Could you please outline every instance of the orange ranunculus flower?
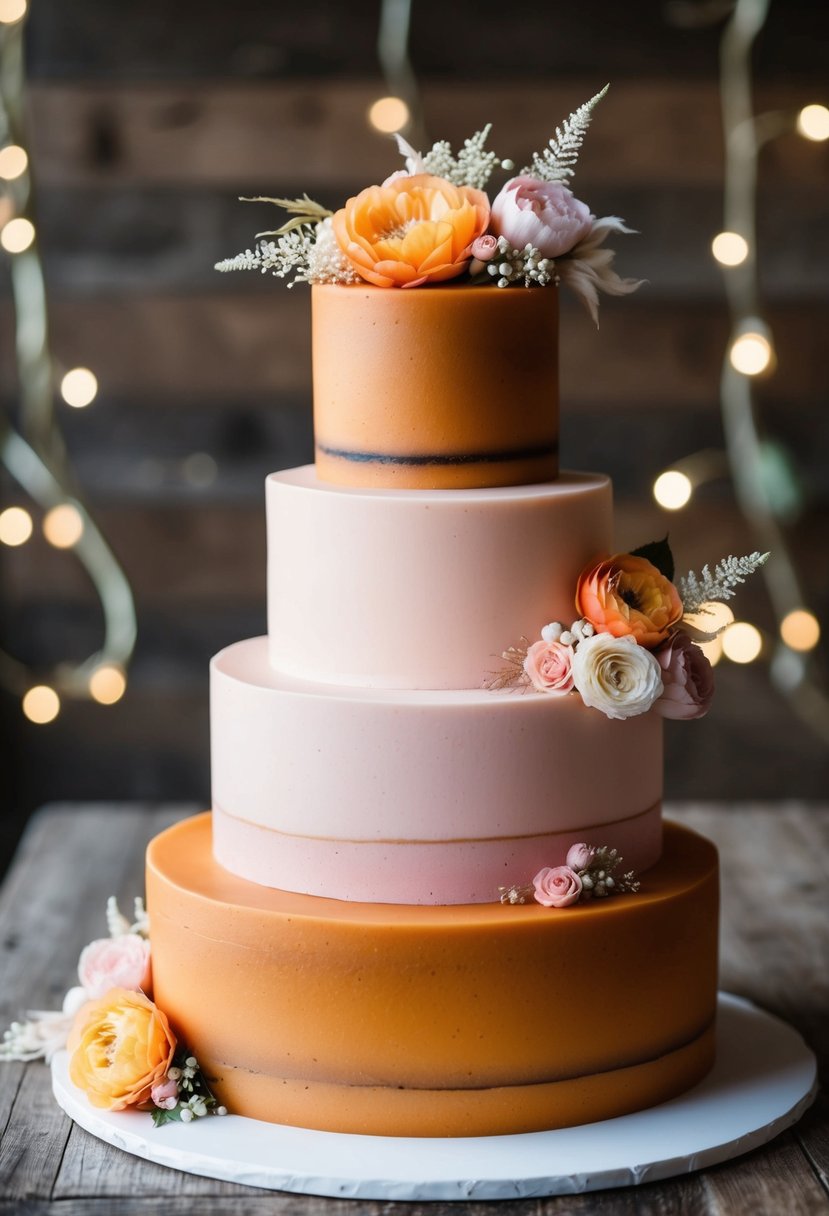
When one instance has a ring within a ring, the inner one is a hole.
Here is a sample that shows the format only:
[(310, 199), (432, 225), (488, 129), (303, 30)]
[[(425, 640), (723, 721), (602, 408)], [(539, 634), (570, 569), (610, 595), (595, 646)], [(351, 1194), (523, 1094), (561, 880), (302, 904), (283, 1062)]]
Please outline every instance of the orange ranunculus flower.
[(470, 245), (486, 230), (490, 212), (489, 200), (484, 192), (468, 187), (458, 187), (441, 178), (427, 174), (398, 177), (384, 185), (368, 187), (333, 215), (332, 224), (339, 247), (361, 277), (380, 287), (411, 287), (455, 277), (463, 272), (471, 258)]
[(84, 1091), (93, 1106), (113, 1110), (120, 1110), (149, 1100), (153, 1086), (162, 1081), (173, 1062), (176, 1040), (165, 1015), (142, 993), (116, 987), (100, 999), (89, 1002), (79, 1010), (69, 1037), (70, 1075), (74, 1084)]
[(644, 558), (628, 554), (619, 554), (591, 566), (583, 571), (578, 581), (576, 596), (576, 610), (589, 621), (599, 633), (608, 633), (616, 637), (630, 635), (641, 645), (650, 649), (659, 645), (683, 616), (683, 607), (676, 588), (653, 564)]

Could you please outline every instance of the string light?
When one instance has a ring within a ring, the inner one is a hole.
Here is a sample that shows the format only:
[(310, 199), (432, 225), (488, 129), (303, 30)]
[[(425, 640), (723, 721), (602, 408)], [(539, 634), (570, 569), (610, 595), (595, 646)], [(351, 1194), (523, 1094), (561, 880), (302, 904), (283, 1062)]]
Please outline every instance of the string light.
[(25, 149), (15, 144), (10, 144), (0, 149), (0, 178), (7, 181), (15, 180), (25, 172), (28, 166), (28, 157)]
[(780, 633), (783, 641), (789, 648), (801, 652), (806, 652), (815, 648), (819, 642), (821, 633), (818, 620), (810, 611), (803, 609), (794, 609), (785, 616), (780, 625)]
[(92, 675), (89, 682), (90, 694), (95, 701), (103, 705), (112, 705), (122, 698), (126, 689), (126, 679), (122, 670), (114, 665), (102, 665)]
[(80, 540), (84, 530), (83, 518), (77, 508), (68, 502), (54, 507), (45, 516), (43, 522), (43, 533), (49, 543), (55, 547), (61, 549), (71, 548)]
[(22, 700), (22, 708), (25, 715), (32, 723), (40, 725), (49, 723), (56, 718), (60, 710), (60, 699), (56, 691), (47, 685), (37, 685), (28, 690)]
[(678, 470), (673, 469), (662, 473), (656, 479), (653, 486), (653, 494), (656, 501), (663, 509), (674, 511), (683, 508), (689, 501), (692, 495), (693, 487), (691, 480), (686, 474)]
[(30, 513), (23, 508), (12, 506), (0, 512), (0, 543), (13, 547), (21, 546), (32, 536), (33, 524)]
[(719, 233), (713, 238), (711, 247), (714, 258), (722, 265), (729, 267), (734, 267), (743, 263), (749, 255), (749, 245), (745, 238), (736, 232), (725, 231)]
[(28, 5), (26, 0), (0, 0), (0, 23), (10, 25), (19, 22), (26, 14)]
[(0, 231), (0, 244), (8, 253), (15, 254), (22, 253), (32, 245), (35, 237), (35, 228), (31, 221), (24, 217), (16, 217), (8, 221)]
[(93, 372), (83, 367), (77, 367), (66, 373), (61, 380), (60, 390), (63, 400), (73, 408), (83, 408), (87, 406), (95, 399), (98, 389), (98, 382)]
[(727, 628), (721, 636), (723, 652), (728, 659), (738, 664), (748, 664), (756, 660), (761, 653), (763, 646), (762, 636), (757, 628), (748, 622), (735, 622)]
[(410, 118), (409, 106), (402, 98), (394, 96), (387, 96), (376, 100), (371, 106), (368, 112), (368, 118), (371, 125), (378, 131), (385, 134), (391, 134), (401, 131), (409, 124)]
[(813, 142), (822, 142), (829, 139), (829, 110), (826, 106), (819, 104), (809, 104), (799, 112), (797, 122), (797, 130), (800, 135)]
[(751, 377), (761, 375), (772, 367), (774, 354), (769, 332), (763, 322), (756, 318), (750, 318), (743, 326), (741, 331), (733, 341), (729, 351), (729, 359), (733, 368), (742, 375)]

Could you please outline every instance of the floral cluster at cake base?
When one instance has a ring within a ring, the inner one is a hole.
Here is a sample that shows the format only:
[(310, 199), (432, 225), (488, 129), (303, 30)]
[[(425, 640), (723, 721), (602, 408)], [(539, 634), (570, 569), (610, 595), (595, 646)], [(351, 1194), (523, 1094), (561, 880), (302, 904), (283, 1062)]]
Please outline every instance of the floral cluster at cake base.
[(80, 954), (77, 985), (68, 990), (61, 1011), (29, 1011), (26, 1021), (13, 1022), (0, 1043), (0, 1060), (26, 1062), (44, 1058), (48, 1063), (57, 1051), (68, 1048), (70, 1077), (94, 1107), (115, 1111), (133, 1108), (150, 1113), (156, 1126), (172, 1121), (188, 1122), (208, 1114), (227, 1115), (226, 1109), (218, 1103), (194, 1054), (178, 1039), (166, 1014), (153, 1003), (149, 922), (141, 899), (136, 899), (132, 923), (121, 913), (114, 896), (107, 903), (108, 936), (89, 943)]
[(467, 139), (456, 157), (447, 141), (437, 141), (427, 153), (418, 152), (398, 134), (397, 140), (406, 168), (393, 172), (382, 184), (368, 186), (333, 213), (310, 198), (255, 198), (242, 201), (273, 203), (288, 212), (290, 218), (276, 230), (257, 233), (258, 246), (216, 264), (217, 271), (257, 270), (296, 282), (340, 284), (347, 287), (364, 282), (380, 288), (413, 288), (425, 285), (468, 283), (499, 286), (549, 287), (564, 283), (581, 299), (598, 325), (599, 292), (619, 296), (635, 291), (642, 281), (620, 277), (612, 267), (615, 254), (604, 246), (609, 234), (632, 232), (618, 216), (597, 218), (586, 204), (574, 196), (569, 186), (594, 108), (608, 91), (608, 85), (570, 115), (541, 152), (536, 152), (518, 174), (509, 178), (491, 200), (485, 189), (494, 170), (513, 171), (514, 161), (500, 158), (486, 147), (491, 123)]
[(545, 908), (564, 909), (576, 904), (623, 894), (633, 894), (639, 891), (640, 883), (633, 870), (617, 874), (624, 860), (617, 850), (608, 846), (593, 846), (580, 841), (569, 848), (564, 865), (542, 867), (530, 883), (499, 887), (500, 901), (506, 904), (524, 904), (533, 900)]
[(490, 675), (484, 686), (495, 691), (515, 686), (553, 695), (578, 694), (587, 707), (597, 709), (612, 719), (624, 719), (653, 710), (665, 718), (681, 720), (700, 718), (708, 711), (714, 692), (713, 668), (697, 643), (717, 636), (717, 630), (707, 633), (689, 618), (704, 613), (707, 602), (731, 599), (740, 583), (767, 561), (768, 555), (755, 552), (742, 558), (726, 557), (712, 571), (706, 565), (700, 575), (691, 572), (674, 585), (674, 560), (666, 538), (626, 554), (619, 554), (591, 563), (580, 573), (575, 590), (575, 608), (580, 615), (568, 625), (557, 620), (542, 627), (540, 639), (531, 643), (525, 638), (502, 653), (505, 666)]

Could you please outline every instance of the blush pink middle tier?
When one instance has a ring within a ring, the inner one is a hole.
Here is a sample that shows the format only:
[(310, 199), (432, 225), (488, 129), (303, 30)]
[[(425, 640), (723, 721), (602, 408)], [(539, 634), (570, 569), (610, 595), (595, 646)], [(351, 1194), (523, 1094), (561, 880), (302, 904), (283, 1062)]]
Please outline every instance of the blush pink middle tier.
[(466, 690), (368, 689), (308, 681), (276, 672), (268, 662), (267, 638), (233, 644), (214, 658), (211, 669), (211, 710), (214, 856), (224, 868), (255, 883), (301, 893), (374, 903), (459, 904), (497, 901), (499, 887), (526, 882), (543, 866), (563, 863), (569, 846), (578, 841), (615, 846), (633, 869), (642, 870), (657, 862), (661, 850), (662, 722), (653, 713), (613, 722), (572, 695)]
[(607, 476), (566, 472), (555, 482), (535, 485), (463, 490), (356, 489), (324, 483), (309, 466), (271, 475), (267, 481), (268, 541), (268, 624), (271, 664), (276, 671), (306, 680), (381, 688), (436, 689), (480, 688), (488, 670), (501, 666), (500, 654), (523, 635), (534, 641), (549, 621), (570, 623), (575, 616), (574, 595), (578, 575), (588, 562), (612, 552), (612, 490)]

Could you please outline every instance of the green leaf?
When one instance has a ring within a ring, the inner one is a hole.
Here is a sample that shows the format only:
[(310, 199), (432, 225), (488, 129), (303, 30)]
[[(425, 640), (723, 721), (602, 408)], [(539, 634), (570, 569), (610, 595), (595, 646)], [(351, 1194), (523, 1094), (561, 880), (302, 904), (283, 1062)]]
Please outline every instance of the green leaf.
[(654, 541), (644, 545), (632, 551), (632, 556), (642, 557), (653, 564), (669, 581), (673, 582), (675, 570), (674, 558), (668, 542), (668, 534), (662, 540)]
[(181, 1103), (174, 1108), (170, 1110), (155, 1107), (151, 1113), (153, 1121), (155, 1127), (160, 1127), (170, 1122), (181, 1121)]

